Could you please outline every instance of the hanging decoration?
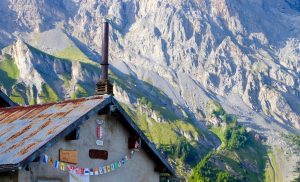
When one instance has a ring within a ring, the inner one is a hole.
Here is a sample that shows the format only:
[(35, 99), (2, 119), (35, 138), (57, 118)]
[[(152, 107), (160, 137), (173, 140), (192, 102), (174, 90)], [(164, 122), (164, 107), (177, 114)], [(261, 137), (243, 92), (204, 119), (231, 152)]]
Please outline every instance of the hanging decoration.
[(100, 119), (97, 119), (96, 121), (97, 125), (96, 130), (96, 134), (97, 138), (96, 143), (98, 146), (103, 146), (104, 142), (104, 120)]
[(140, 150), (141, 146), (141, 138), (137, 138), (139, 139), (135, 141), (134, 151), (138, 152)]
[(75, 174), (85, 176), (83, 175), (89, 176), (87, 175), (91, 176), (96, 175), (94, 176), (110, 173), (120, 168), (126, 164), (129, 161), (134, 159), (135, 150), (133, 150), (127, 155), (126, 155), (119, 160), (104, 166), (94, 167), (95, 168), (87, 167), (80, 167), (68, 164), (65, 163), (57, 160), (54, 161), (53, 158), (50, 157), (46, 155), (43, 156), (43, 160), (42, 161), (43, 163), (53, 167), (54, 168), (63, 171), (67, 171), (71, 172)]

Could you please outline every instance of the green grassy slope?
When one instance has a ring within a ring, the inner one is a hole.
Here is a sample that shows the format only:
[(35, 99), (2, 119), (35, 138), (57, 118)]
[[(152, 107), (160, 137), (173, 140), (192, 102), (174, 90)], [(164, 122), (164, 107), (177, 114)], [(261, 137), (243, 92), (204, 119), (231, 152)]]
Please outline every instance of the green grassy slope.
[(94, 62), (87, 57), (79, 48), (74, 45), (69, 47), (68, 47), (60, 51), (54, 52), (56, 53), (52, 54), (58, 58), (70, 60), (84, 62), (84, 63), (95, 64), (95, 62)]
[[(161, 91), (148, 83), (144, 81), (138, 80), (130, 76), (117, 73), (110, 72), (110, 77), (113, 82), (132, 96), (137, 97), (137, 105), (130, 107), (124, 104), (122, 106), (133, 119), (150, 140), (154, 142), (173, 162), (179, 175), (186, 177), (187, 176), (186, 169), (190, 167), (194, 167), (200, 160), (203, 157), (212, 149), (212, 146), (205, 145), (204, 139), (207, 137), (205, 132), (202, 131), (195, 127), (188, 117), (181, 117), (175, 112), (168, 109), (171, 105), (176, 108), (180, 113), (180, 108), (174, 105), (167, 95), (166, 95)], [(157, 115), (151, 118), (151, 113)], [(168, 106), (161, 103), (163, 100)], [(155, 120), (156, 116), (159, 120)]]
[(19, 76), (19, 71), (17, 67), (14, 62), (13, 58), (9, 55), (8, 54), (4, 54), (3, 58), (0, 62), (0, 84), (3, 85), (4, 85), (9, 88), (10, 92), (12, 87), (14, 85), (17, 80)]
[[(8, 94), (13, 101), (22, 105), (29, 104), (36, 104), (38, 99), (43, 103), (48, 102), (53, 102), (57, 101), (61, 99), (59, 95), (56, 90), (52, 86), (52, 81), (46, 79), (42, 86), (40, 94), (35, 92), (37, 92), (36, 88), (29, 87), (23, 83), (18, 83), (19, 74), (20, 74), (17, 66), (15, 63), (15, 61), (11, 55), (5, 53), (0, 61), (0, 86), (4, 86)], [(28, 44), (25, 44), (31, 52), (34, 58), (42, 60), (45, 59), (52, 61), (56, 60), (61, 62), (71, 67), (73, 61), (79, 60), (79, 64), (83, 70), (88, 70), (88, 72), (99, 72), (99, 66), (95, 62), (89, 61), (85, 55), (78, 49), (76, 54), (72, 53), (73, 57), (60, 58), (46, 53)], [(86, 97), (86, 96), (94, 94), (95, 86), (90, 84), (84, 83), (77, 83), (75, 92), (71, 95), (71, 98)], [(57, 75), (63, 84), (66, 89), (70, 88), (71, 79), (72, 79), (71, 75), (65, 73), (61, 75)], [(13, 48), (10, 46), (3, 49), (3, 52), (9, 52), (8, 49)], [(52, 80), (55, 81), (57, 82), (59, 80)], [(36, 95), (33, 98), (32, 95)]]
[(270, 167), (271, 165), (268, 159), (268, 152), (265, 146), (259, 141), (255, 140), (252, 133), (248, 133), (245, 128), (237, 124), (235, 117), (229, 116), (218, 103), (209, 103), (208, 109), (209, 107), (211, 114), (211, 116), (216, 117), (222, 120), (222, 124), (217, 127), (215, 126), (211, 127), (211, 131), (215, 133), (219, 137), (222, 142), (222, 144), (219, 149), (211, 153), (205, 158), (194, 168), (192, 176), (189, 179), (189, 181), (254, 181), (252, 182), (261, 181), (273, 181), (274, 177), (274, 170)]

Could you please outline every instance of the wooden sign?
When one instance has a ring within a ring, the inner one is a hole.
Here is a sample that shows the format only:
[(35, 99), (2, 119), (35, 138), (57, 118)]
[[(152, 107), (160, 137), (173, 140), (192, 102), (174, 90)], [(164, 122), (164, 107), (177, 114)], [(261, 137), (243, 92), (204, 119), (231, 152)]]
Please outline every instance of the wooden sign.
[(59, 152), (59, 161), (68, 163), (73, 164), (77, 164), (78, 162), (77, 154), (78, 154), (76, 150), (64, 150), (60, 149)]
[(93, 159), (102, 159), (107, 160), (108, 158), (108, 152), (104, 150), (102, 150), (90, 149), (89, 152), (89, 157)]

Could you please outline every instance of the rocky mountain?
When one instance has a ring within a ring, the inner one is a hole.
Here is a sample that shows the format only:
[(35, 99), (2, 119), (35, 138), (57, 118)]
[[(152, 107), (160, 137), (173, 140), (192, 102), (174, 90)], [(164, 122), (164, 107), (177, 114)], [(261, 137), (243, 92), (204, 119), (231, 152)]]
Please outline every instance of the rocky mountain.
[[(264, 145), (268, 146), (270, 162), (274, 169), (278, 164), (279, 171), (274, 172), (279, 180), (291, 181), (296, 177), (300, 159), (300, 152), (291, 136), (300, 135), (300, 6), (299, 0), (278, 0), (266, 1), (260, 0), (240, 1), (218, 0), (190, 0), (184, 1), (176, 0), (164, 1), (128, 0), (124, 1), (114, 0), (101, 1), (91, 0), (2, 0), (0, 4), (0, 45), (2, 49), (0, 65), (0, 84), (2, 89), (16, 101), (23, 104), (30, 104), (89, 95), (93, 94), (94, 86), (100, 76), (99, 67), (102, 31), (102, 20), (105, 16), (111, 20), (110, 46), (111, 79), (114, 79), (116, 97), (128, 106), (128, 111), (140, 121), (139, 125), (158, 146), (172, 148), (172, 143), (178, 145), (187, 142), (191, 145), (186, 151), (198, 152), (197, 161), (210, 150), (219, 146), (220, 142), (205, 126), (211, 119), (210, 103), (219, 103), (227, 113), (236, 116), (241, 124), (264, 138)], [(167, 132), (159, 129), (162, 124), (169, 128)], [(200, 149), (205, 145), (206, 151)], [(140, 115), (140, 111), (147, 114)]]

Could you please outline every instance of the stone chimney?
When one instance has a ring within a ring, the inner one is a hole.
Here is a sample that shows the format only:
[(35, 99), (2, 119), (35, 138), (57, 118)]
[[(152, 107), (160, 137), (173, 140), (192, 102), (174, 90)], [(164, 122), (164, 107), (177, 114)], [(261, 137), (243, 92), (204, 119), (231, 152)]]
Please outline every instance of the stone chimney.
[(101, 95), (108, 94), (113, 95), (113, 87), (108, 78), (108, 66), (109, 68), (108, 59), (109, 41), (109, 23), (107, 19), (105, 19), (103, 25), (103, 31), (102, 50), (102, 61), (101, 63), (102, 73), (100, 81), (96, 84), (97, 88), (96, 89), (96, 95)]

